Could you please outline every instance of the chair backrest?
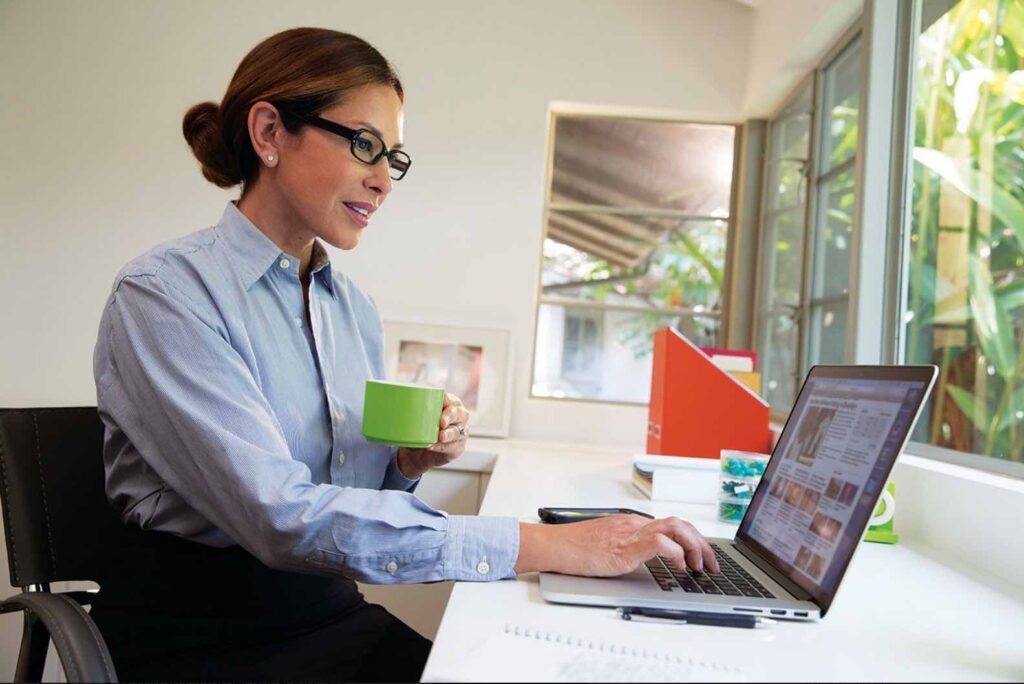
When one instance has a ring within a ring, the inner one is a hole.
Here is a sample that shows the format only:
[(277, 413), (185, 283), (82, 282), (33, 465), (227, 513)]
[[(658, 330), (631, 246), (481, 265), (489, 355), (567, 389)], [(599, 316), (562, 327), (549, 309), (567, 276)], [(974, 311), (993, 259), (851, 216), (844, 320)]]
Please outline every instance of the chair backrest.
[(57, 581), (98, 580), (109, 549), (125, 533), (119, 517), (107, 500), (104, 488), (105, 477), (102, 454), (104, 427), (95, 407), (0, 409), (0, 493), (12, 587), (20, 587)]

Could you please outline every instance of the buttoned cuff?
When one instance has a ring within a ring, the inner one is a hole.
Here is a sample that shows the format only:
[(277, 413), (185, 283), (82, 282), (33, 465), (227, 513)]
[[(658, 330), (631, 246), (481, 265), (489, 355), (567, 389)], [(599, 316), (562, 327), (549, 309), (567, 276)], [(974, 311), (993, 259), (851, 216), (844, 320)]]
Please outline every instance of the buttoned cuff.
[(398, 448), (394, 448), (381, 488), (382, 490), (386, 489), (410, 492), (415, 491), (421, 479), (411, 480), (402, 475), (397, 463)]
[(519, 520), (509, 517), (490, 517), (450, 515), (446, 545), (444, 574), (446, 579), (460, 581), (486, 581), (512, 578), (516, 576), (514, 568), (519, 553), (520, 535)]

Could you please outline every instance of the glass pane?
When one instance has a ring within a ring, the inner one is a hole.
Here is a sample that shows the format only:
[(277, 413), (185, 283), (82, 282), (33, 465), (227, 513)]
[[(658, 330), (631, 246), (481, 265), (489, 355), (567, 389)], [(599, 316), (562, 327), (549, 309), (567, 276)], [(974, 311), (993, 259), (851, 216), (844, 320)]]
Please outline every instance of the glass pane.
[(582, 212), (549, 211), (545, 237), (550, 241), (572, 248), (573, 253), (545, 244), (542, 284), (564, 283), (606, 278), (637, 270), (679, 222), (673, 219), (665, 219)]
[(977, 0), (955, 4), (942, 15), (922, 17), (915, 67), (912, 222), (907, 254), (908, 288), (905, 317), (905, 360), (939, 364), (941, 371), (931, 402), (914, 437), (943, 447), (1024, 462), (1024, 222), (1017, 218), (1024, 209), (1024, 107), (1019, 78), (1024, 60), (1024, 5), (1019, 2)]
[(533, 396), (590, 399), (642, 403), (649, 401), (652, 366), (653, 332), (667, 326), (674, 327), (700, 346), (717, 346), (719, 338), (719, 320), (715, 317), (682, 317), (651, 313), (638, 313), (543, 304), (539, 307), (534, 369)]
[[(560, 115), (555, 119), (550, 201), (547, 208), (541, 279), (541, 307), (536, 341), (535, 394), (616, 401), (647, 402), (650, 370), (650, 337), (655, 328), (670, 324), (693, 327), (692, 334), (702, 340), (716, 339), (725, 269), (736, 126)], [(641, 386), (628, 385), (643, 375)], [(619, 312), (615, 307), (628, 307), (634, 311)]]
[(851, 167), (829, 181), (823, 182), (818, 187), (817, 215), (814, 253), (816, 262), (812, 292), (813, 299), (848, 293), (849, 284), (855, 184), (854, 169)]
[(773, 410), (789, 411), (795, 398), (797, 375), (796, 366), (799, 341), (799, 327), (791, 315), (770, 316), (762, 321), (761, 329), (765, 331), (766, 342), (762, 347), (765, 351), (758, 357), (763, 375), (763, 393)]
[(766, 210), (762, 233), (762, 277), (758, 348), (763, 394), (774, 410), (788, 411), (794, 397), (796, 368), (798, 363), (800, 344), (799, 328), (795, 320), (803, 299), (804, 260), (806, 228), (807, 174), (810, 151), (813, 88), (809, 82), (785, 108), (779, 118), (771, 124), (767, 168)]
[(819, 163), (820, 173), (825, 173), (832, 168), (854, 157), (856, 153), (861, 69), (861, 42), (858, 37), (824, 71), (823, 125), (821, 158)]
[(811, 98), (812, 88), (808, 85), (771, 125), (768, 170), (769, 174), (768, 191), (765, 201), (769, 212), (774, 212), (784, 209), (804, 205), (806, 201), (806, 173), (809, 160), (809, 151), (811, 120)]
[(808, 94), (808, 97), (800, 99), (801, 109), (788, 113), (785, 118), (774, 125), (781, 127), (777, 141), (776, 155), (777, 159), (806, 161), (808, 154), (808, 146), (810, 127), (810, 106), (809, 95), (811, 91), (809, 87), (803, 92)]
[(555, 125), (555, 138), (551, 193), (552, 202), (624, 207), (638, 207), (682, 210), (693, 215), (727, 217), (730, 204), (734, 151), (735, 126), (728, 126), (598, 117), (558, 116)]
[(805, 215), (803, 209), (793, 209), (769, 219), (766, 228), (772, 259), (769, 264), (766, 275), (767, 299), (766, 304), (770, 307), (781, 305), (792, 307), (798, 307), (802, 299), (802, 285), (805, 224)]
[(805, 173), (807, 161), (794, 158), (784, 158), (774, 163), (771, 170), (772, 175), (768, 184), (767, 209), (770, 214), (802, 207), (806, 201), (806, 188), (807, 182)]
[[(680, 221), (676, 219), (648, 219), (643, 222), (632, 220), (622, 226), (650, 226), (652, 232), (647, 239), (605, 236), (599, 241), (595, 232), (585, 232), (580, 224), (591, 219), (598, 226), (610, 217), (603, 215), (550, 212), (548, 234), (544, 244), (544, 268), (542, 274), (542, 296), (547, 299), (582, 300), (609, 304), (661, 308), (695, 309), (699, 311), (718, 311), (724, 274), (728, 226), (727, 221)], [(661, 232), (655, 236), (654, 227)]]
[(808, 367), (815, 364), (846, 364), (845, 354), (846, 350), (847, 318), (849, 302), (846, 298), (811, 308), (809, 336)]

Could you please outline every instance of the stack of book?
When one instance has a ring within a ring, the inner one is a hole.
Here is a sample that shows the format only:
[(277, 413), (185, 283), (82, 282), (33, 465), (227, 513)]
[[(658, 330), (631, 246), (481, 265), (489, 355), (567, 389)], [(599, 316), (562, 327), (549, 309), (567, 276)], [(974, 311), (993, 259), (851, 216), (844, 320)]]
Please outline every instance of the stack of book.
[(757, 358), (756, 352), (741, 350), (731, 350), (705, 347), (701, 350), (709, 357), (714, 364), (743, 383), (756, 393), (760, 393), (761, 387), (761, 378), (759, 373), (755, 371)]
[(635, 487), (646, 496), (654, 500), (712, 504), (716, 502), (717, 492), (718, 462), (712, 459), (639, 454), (633, 456), (632, 480)]

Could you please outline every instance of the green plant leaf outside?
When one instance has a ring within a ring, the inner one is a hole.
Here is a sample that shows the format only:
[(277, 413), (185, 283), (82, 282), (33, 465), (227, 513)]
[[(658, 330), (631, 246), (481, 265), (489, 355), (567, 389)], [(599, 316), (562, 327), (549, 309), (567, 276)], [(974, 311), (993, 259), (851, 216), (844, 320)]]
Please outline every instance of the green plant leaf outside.
[(969, 303), (975, 328), (982, 351), (991, 362), (1000, 376), (1007, 382), (1011, 381), (1016, 373), (1017, 350), (1014, 339), (1014, 329), (1012, 321), (996, 300), (993, 291), (993, 282), (987, 263), (972, 254), (969, 263)]
[[(957, 164), (952, 158), (940, 151), (916, 146), (913, 152), (914, 159), (945, 180), (997, 217), (1005, 226), (1012, 229), (1020, 247), (1024, 250), (1024, 206), (1000, 185), (992, 181), (991, 177), (963, 164)], [(991, 197), (984, 197), (979, 190), (983, 179), (990, 182)]]
[(1001, 431), (1006, 429), (1016, 423), (1020, 424), (1024, 424), (1024, 420), (1017, 416), (1017, 411), (1024, 412), (1024, 386), (1020, 386), (1012, 396), (1009, 404), (999, 423), (998, 430)]
[(998, 302), (1005, 312), (1010, 312), (1020, 307), (1024, 306), (1024, 280), (1016, 280), (1008, 284), (999, 286), (995, 290), (995, 295)]
[(947, 385), (946, 389), (958, 407), (969, 419), (975, 427), (981, 427), (980, 422), (983, 419), (977, 413), (977, 402), (974, 395), (960, 387), (952, 385)]

